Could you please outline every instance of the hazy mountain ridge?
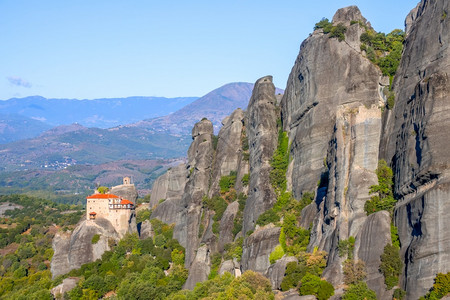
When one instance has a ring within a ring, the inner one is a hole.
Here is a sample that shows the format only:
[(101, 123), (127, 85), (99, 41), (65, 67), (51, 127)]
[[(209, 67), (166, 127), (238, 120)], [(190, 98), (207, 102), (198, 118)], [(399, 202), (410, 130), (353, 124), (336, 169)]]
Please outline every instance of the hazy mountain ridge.
[(16, 114), (0, 114), (0, 144), (8, 143), (17, 140), (25, 139), (34, 137), (47, 130), (51, 128), (51, 126), (41, 121), (33, 119), (23, 116)]
[[(254, 85), (253, 83), (238, 82), (227, 84), (212, 91), (188, 105), (177, 111), (169, 115), (151, 119), (147, 119), (128, 126), (146, 128), (151, 128), (155, 130), (163, 131), (172, 134), (190, 134), (195, 123), (205, 117), (213, 123), (214, 131), (217, 134), (222, 124), (222, 120), (233, 112), (236, 108), (247, 109), (248, 102), (251, 96)], [(281, 93), (284, 91), (277, 88), (277, 93)]]
[[(8, 115), (17, 115), (35, 120), (36, 125), (39, 120), (46, 124), (40, 132), (36, 130), (28, 132), (25, 128), (20, 127), (8, 129), (19, 134), (19, 136), (6, 135), (0, 131), (0, 143), (5, 143), (21, 139), (22, 137), (27, 138), (33, 137), (47, 129), (55, 126), (79, 123), (86, 127), (109, 128), (121, 125), (137, 122), (144, 119), (162, 116), (174, 112), (198, 99), (198, 97), (180, 97), (174, 98), (154, 97), (105, 98), (89, 100), (67, 99), (49, 99), (39, 96), (33, 96), (24, 98), (14, 98), (4, 101), (0, 101), (0, 109), (3, 115), (0, 115), (1, 120), (12, 127), (14, 124)], [(31, 132), (38, 132), (32, 136)]]

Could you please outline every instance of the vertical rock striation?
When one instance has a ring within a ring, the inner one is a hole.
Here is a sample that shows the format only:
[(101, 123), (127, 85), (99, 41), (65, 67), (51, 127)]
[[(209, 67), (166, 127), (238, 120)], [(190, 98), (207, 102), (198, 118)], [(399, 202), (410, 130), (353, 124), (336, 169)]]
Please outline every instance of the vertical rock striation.
[(450, 271), (450, 245), (448, 241), (450, 222), (446, 212), (450, 209), (448, 201), (450, 195), (449, 176), (450, 158), (448, 132), (450, 128), (450, 104), (449, 100), (450, 90), (448, 74), (450, 70), (450, 52), (448, 47), (450, 40), (450, 18), (447, 14), (450, 10), (450, 2), (443, 0), (422, 0), (406, 19), (407, 32), (402, 59), (394, 81), (394, 89), (396, 93), (396, 103), (384, 131), (382, 152), (386, 159), (392, 161), (395, 179), (395, 195), (400, 199), (395, 209), (395, 222), (398, 227), (402, 247), (401, 252), (405, 260), (405, 265), (402, 286), (407, 292), (407, 299), (416, 299), (425, 294), (432, 285), (436, 273)]
[[(376, 235), (390, 236), (389, 218), (379, 221), (384, 224), (378, 232), (366, 230), (367, 234), (364, 238), (359, 233), (371, 223), (364, 211), (364, 204), (370, 197), (368, 193), (371, 185), (377, 184), (376, 168), (378, 163), (381, 128), (381, 109), (384, 105), (381, 90), (386, 81), (378, 67), (368, 60), (360, 49), (360, 35), (366, 30), (359, 23), (371, 28), (356, 6), (351, 6), (337, 11), (333, 19), (333, 25), (342, 24), (347, 27), (344, 42), (323, 33), (323, 29), (318, 29), (303, 42), (297, 59), (289, 77), (286, 90), (281, 103), (284, 129), (288, 131), (291, 144), (290, 155), (292, 159), (288, 170), (289, 184), (295, 197), (300, 198), (305, 191), (316, 191), (316, 211), (310, 207), (302, 213), (302, 219), (313, 220), (309, 251), (317, 247), (330, 253), (324, 276), (336, 286), (343, 282), (342, 264), (345, 259), (340, 257), (337, 248), (339, 241), (354, 236), (362, 249), (367, 249), (369, 240), (377, 241), (377, 249), (386, 245), (385, 239), (378, 239)], [(379, 261), (364, 255), (360, 257), (365, 261), (367, 269), (378, 269)], [(369, 280), (368, 285), (377, 291), (378, 297), (383, 298), (384, 288), (378, 288)]]
[(249, 104), (247, 112), (248, 120), (247, 135), (248, 135), (250, 155), (249, 159), (250, 167), (250, 177), (248, 197), (244, 211), (243, 233), (254, 229), (257, 219), (263, 212), (272, 207), (276, 200), (276, 197), (270, 179), (270, 162), (277, 145), (277, 119), (275, 91), (271, 76), (267, 76), (258, 80), (255, 85)]

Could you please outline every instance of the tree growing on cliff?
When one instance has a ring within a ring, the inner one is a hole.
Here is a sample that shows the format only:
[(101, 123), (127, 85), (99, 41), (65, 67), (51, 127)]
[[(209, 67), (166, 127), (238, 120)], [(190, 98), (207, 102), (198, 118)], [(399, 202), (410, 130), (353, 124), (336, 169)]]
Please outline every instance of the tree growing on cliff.
[(366, 202), (364, 208), (368, 216), (369, 215), (378, 211), (384, 210), (391, 211), (395, 205), (396, 201), (393, 196), (393, 173), (392, 169), (388, 167), (385, 160), (380, 160), (376, 172), (378, 179), (378, 184), (370, 186), (369, 194), (374, 194), (371, 199)]

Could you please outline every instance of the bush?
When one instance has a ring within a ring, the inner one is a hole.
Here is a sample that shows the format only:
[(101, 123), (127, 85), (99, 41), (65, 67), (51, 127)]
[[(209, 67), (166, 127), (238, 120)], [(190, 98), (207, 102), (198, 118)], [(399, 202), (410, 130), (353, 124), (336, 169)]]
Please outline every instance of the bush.
[(260, 226), (263, 226), (270, 223), (275, 223), (279, 221), (280, 219), (280, 218), (276, 212), (272, 209), (269, 209), (260, 215), (257, 220), (256, 224)]
[(376, 171), (378, 179), (378, 184), (370, 186), (369, 194), (376, 194), (370, 200), (366, 201), (364, 208), (368, 216), (369, 215), (378, 211), (384, 210), (391, 211), (395, 205), (396, 201), (393, 196), (393, 173), (392, 169), (388, 167), (386, 161), (380, 160)]
[(344, 283), (348, 285), (355, 284), (365, 279), (367, 275), (365, 264), (362, 260), (357, 260), (356, 262), (352, 260), (349, 259), (344, 262), (343, 272), (344, 274)]
[(330, 32), (333, 26), (331, 22), (326, 18), (322, 18), (319, 22), (315, 24), (314, 29), (315, 30), (319, 29), (323, 29), (323, 32), (326, 34)]
[(244, 174), (241, 180), (242, 183), (244, 187), (247, 186), (248, 186), (250, 177), (251, 176), (247, 173), (248, 174)]
[(100, 239), (100, 235), (99, 234), (95, 234), (92, 238), (91, 243), (94, 244), (98, 243), (99, 239)]
[(351, 236), (350, 236), (348, 240), (340, 240), (338, 244), (339, 256), (342, 257), (347, 256), (348, 259), (352, 259), (353, 258), (353, 254), (355, 242), (355, 238)]
[(400, 300), (404, 299), (406, 295), (406, 291), (402, 290), (404, 289), (397, 288), (396, 290), (395, 288), (393, 295), (393, 299), (398, 300)]
[(336, 37), (340, 42), (345, 40), (345, 33), (347, 29), (343, 24), (338, 24), (337, 26), (333, 26), (330, 33), (330, 38)]
[(283, 257), (284, 253), (283, 249), (281, 245), (277, 245), (273, 251), (271, 253), (269, 257), (269, 260), (271, 264), (273, 264), (279, 259)]
[(310, 274), (311, 273), (307, 273), (301, 280), (301, 285), (299, 289), (300, 295), (314, 295), (320, 300), (325, 300), (331, 297), (334, 293), (334, 289), (332, 285), (328, 282), (324, 280), (321, 280), (318, 276)]
[(403, 267), (403, 263), (400, 257), (399, 252), (399, 248), (388, 243), (384, 248), (384, 252), (381, 256), (381, 260), (380, 269), (383, 274), (385, 278), (385, 283), (388, 290), (392, 289), (393, 287), (397, 285), (399, 280), (399, 276), (401, 272)]
[(225, 193), (229, 191), (230, 189), (234, 187), (236, 180), (236, 172), (230, 172), (230, 175), (221, 177), (219, 182), (220, 190), (221, 193)]
[(376, 294), (373, 290), (369, 289), (366, 283), (362, 281), (350, 286), (345, 292), (342, 297), (342, 300), (358, 300), (362, 299), (371, 300), (376, 300), (377, 298)]

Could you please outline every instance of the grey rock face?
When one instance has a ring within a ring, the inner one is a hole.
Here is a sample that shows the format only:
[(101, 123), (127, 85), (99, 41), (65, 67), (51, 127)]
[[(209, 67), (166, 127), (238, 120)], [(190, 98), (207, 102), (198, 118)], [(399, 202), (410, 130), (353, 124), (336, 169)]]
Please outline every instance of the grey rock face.
[(281, 288), (281, 284), (285, 274), (287, 264), (290, 262), (298, 262), (297, 258), (290, 256), (288, 257), (284, 257), (278, 260), (272, 265), (269, 267), (265, 276), (269, 278), (272, 284), (272, 288), (275, 289), (279, 289)]
[[(76, 227), (72, 233), (57, 233), (53, 239), (52, 246), (54, 253), (51, 263), (51, 270), (53, 278), (59, 275), (65, 274), (73, 269), (79, 268), (83, 264), (94, 261), (100, 258), (104, 252), (110, 250), (108, 240), (112, 239), (118, 242), (119, 236), (110, 222), (105, 219), (96, 219), (98, 220), (83, 221)], [(96, 234), (100, 234), (100, 239), (96, 244), (92, 244), (92, 237)]]
[(237, 261), (233, 260), (227, 260), (223, 262), (222, 263), (218, 271), (219, 275), (223, 275), (226, 272), (228, 272), (236, 277), (239, 276), (240, 276), (241, 272), (240, 271), (240, 265)]
[(187, 180), (189, 173), (187, 169), (185, 164), (181, 164), (177, 166), (170, 169), (164, 174), (156, 179), (154, 183), (152, 188), (150, 204), (150, 208), (152, 208), (158, 204), (161, 199), (174, 199), (181, 200)]
[[(343, 281), (342, 266), (344, 258), (338, 257), (337, 248), (339, 241), (358, 235), (365, 225), (367, 217), (364, 211), (364, 204), (370, 197), (368, 193), (371, 185), (377, 184), (376, 170), (378, 161), (381, 130), (381, 107), (385, 104), (379, 88), (386, 83), (379, 69), (363, 56), (360, 49), (360, 36), (363, 31), (359, 24), (350, 25), (351, 21), (358, 20), (370, 27), (356, 6), (339, 9), (333, 18), (333, 24), (341, 23), (348, 27), (345, 36), (345, 43), (323, 34), (323, 30), (317, 30), (302, 43), (299, 55), (289, 77), (282, 103), (283, 127), (288, 131), (291, 144), (291, 161), (288, 172), (290, 186), (296, 198), (300, 198), (305, 191), (316, 191), (316, 201), (302, 212), (302, 225), (308, 227), (312, 219), (313, 225), (308, 249), (312, 251), (315, 246), (329, 253), (328, 264), (324, 274), (325, 278), (337, 286)], [(365, 249), (368, 241), (375, 238), (376, 233), (369, 231), (367, 240), (360, 240), (361, 247)], [(389, 227), (389, 219), (385, 225)]]
[(230, 204), (229, 204), (224, 213), (221, 220), (219, 230), (219, 235), (220, 237), (218, 247), (219, 252), (223, 252), (224, 248), (225, 245), (229, 243), (233, 242), (233, 232), (232, 232), (234, 225), (234, 218), (235, 218), (239, 208), (239, 203), (236, 201)]
[(270, 265), (269, 256), (270, 254), (275, 248), (279, 243), (280, 227), (275, 227), (268, 225), (263, 228), (259, 228), (248, 237), (244, 241), (242, 258), (241, 262), (243, 271), (250, 270), (264, 274), (266, 273)]
[(188, 162), (187, 167), (189, 170), (189, 176), (182, 198), (182, 202), (185, 208), (183, 217), (186, 221), (181, 224), (186, 224), (184, 228), (179, 228), (184, 231), (179, 235), (185, 238), (185, 245), (180, 242), (186, 249), (186, 254), (185, 259), (186, 267), (190, 266), (195, 256), (195, 251), (199, 245), (199, 240), (198, 233), (200, 222), (202, 207), (202, 199), (208, 192), (211, 168), (213, 157), (212, 137), (213, 131), (213, 127), (210, 121), (205, 119), (197, 123), (194, 127), (192, 131), (193, 142), (190, 147), (188, 153)]
[(140, 227), (139, 234), (140, 239), (146, 239), (154, 236), (154, 232), (152, 228), (152, 226), (149, 220), (144, 220), (146, 221), (142, 222)]
[[(284, 96), (281, 103), (284, 129), (289, 132), (289, 139), (292, 144), (291, 151), (292, 162), (290, 168), (292, 189), (295, 197), (299, 199), (304, 191), (314, 191), (324, 169), (324, 162), (335, 127), (338, 107), (348, 107), (349, 109), (363, 105), (367, 107), (377, 106), (382, 99), (379, 92), (379, 84), (382, 80), (380, 70), (361, 54), (359, 38), (362, 31), (358, 24), (352, 24), (347, 30), (345, 36), (345, 42), (340, 42), (336, 39), (323, 34), (322, 30), (317, 30), (302, 43), (298, 57), (290, 74)], [(353, 20), (364, 20), (356, 7), (350, 7), (338, 11), (333, 20), (346, 24)]]
[(112, 187), (110, 193), (111, 193), (126, 199), (134, 203), (136, 203), (138, 196), (138, 194), (134, 184), (122, 184), (124, 185), (120, 185)]
[(450, 219), (447, 214), (450, 208), (450, 182), (437, 184), (423, 191), (420, 191), (412, 197), (404, 199), (397, 204), (395, 215), (395, 222), (398, 227), (401, 244), (401, 257), (405, 257), (405, 265), (402, 286), (407, 292), (407, 299), (416, 299), (427, 293), (434, 283), (434, 279), (437, 273), (446, 273), (450, 271), (450, 245), (448, 242), (448, 238), (450, 227)]
[(51, 292), (55, 299), (59, 299), (59, 297), (63, 297), (64, 293), (68, 292), (74, 288), (77, 284), (79, 280), (79, 278), (75, 277), (71, 277), (69, 278), (65, 278), (62, 282), (62, 283), (55, 287), (51, 289)]
[(250, 175), (249, 192), (248, 197), (244, 211), (244, 217), (243, 230), (244, 234), (255, 227), (256, 221), (260, 214), (272, 207), (276, 200), (276, 197), (270, 182), (270, 162), (277, 145), (277, 120), (275, 90), (271, 76), (266, 76), (257, 81), (250, 100), (247, 113), (248, 117), (247, 135), (249, 141), (250, 159)]
[(450, 40), (450, 23), (447, 14), (450, 10), (450, 2), (442, 0), (433, 1), (421, 1), (416, 8), (412, 10), (406, 21), (408, 34), (405, 41), (402, 59), (394, 81), (394, 91), (396, 91), (396, 102), (385, 129), (383, 154), (388, 161), (392, 161), (395, 179), (395, 193), (400, 199), (395, 212), (395, 222), (399, 229), (400, 240), (402, 247), (401, 251), (405, 258), (405, 265), (402, 286), (407, 292), (407, 299), (416, 299), (425, 294), (433, 283), (433, 279), (437, 272), (450, 272), (448, 242), (449, 226), (446, 215), (447, 204), (449, 197), (449, 166), (450, 158), (448, 133), (450, 128), (450, 121), (448, 117), (450, 88), (448, 76), (450, 69), (450, 51), (448, 47)]
[[(233, 171), (237, 173), (242, 151), (241, 138), (241, 134), (243, 126), (244, 113), (241, 109), (237, 109), (228, 117), (223, 120), (223, 126), (220, 131), (218, 137), (217, 150), (215, 156), (214, 165), (212, 170), (211, 185), (209, 192), (209, 197), (219, 194), (220, 190), (219, 183), (221, 177), (229, 175)], [(238, 183), (242, 178), (237, 178)]]
[(209, 251), (208, 247), (205, 245), (199, 248), (198, 249), (194, 261), (193, 261), (189, 270), (189, 275), (183, 287), (185, 289), (193, 289), (196, 283), (204, 281), (208, 279), (208, 275), (210, 271), (210, 260)]
[(380, 211), (369, 216), (356, 237), (355, 248), (355, 258), (364, 261), (365, 263), (367, 274), (366, 282), (369, 287), (377, 293), (377, 299), (392, 299), (392, 295), (391, 292), (385, 290), (384, 280), (384, 276), (380, 273), (379, 269), (381, 262), (380, 258), (386, 244), (391, 243), (390, 222), (391, 218), (387, 211)]

